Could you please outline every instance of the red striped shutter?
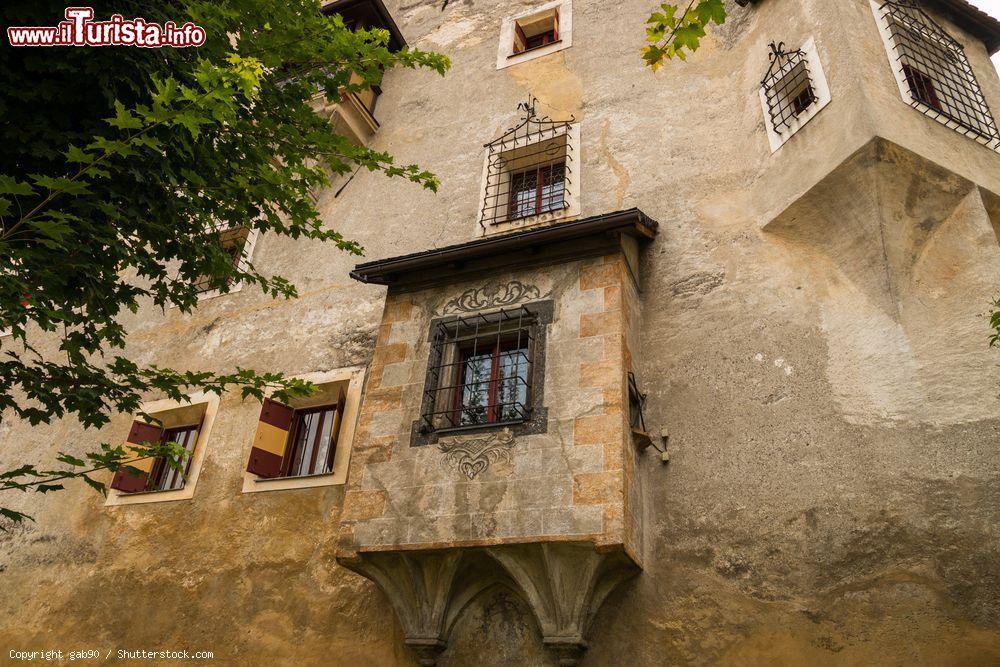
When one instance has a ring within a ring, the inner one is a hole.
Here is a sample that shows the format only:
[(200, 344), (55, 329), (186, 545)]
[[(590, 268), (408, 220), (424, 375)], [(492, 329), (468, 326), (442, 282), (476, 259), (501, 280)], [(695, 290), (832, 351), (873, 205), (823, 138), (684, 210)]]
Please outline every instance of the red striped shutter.
[[(141, 460), (130, 463), (129, 466), (144, 472), (138, 475), (132, 473), (123, 468), (116, 472), (110, 487), (126, 493), (132, 493), (146, 490), (150, 473), (156, 461), (154, 458), (146, 458)], [(126, 451), (130, 451), (127, 444), (134, 444), (159, 443), (162, 432), (160, 427), (152, 425), (137, 420), (133, 422), (126, 443)]]
[(520, 25), (515, 21), (515, 38), (513, 48), (513, 53), (516, 54), (520, 53), (526, 49), (527, 43), (527, 39)]
[(285, 453), (294, 413), (292, 408), (270, 399), (265, 399), (262, 408), (250, 455), (247, 471), (260, 477), (271, 478), (281, 476), (281, 463)]

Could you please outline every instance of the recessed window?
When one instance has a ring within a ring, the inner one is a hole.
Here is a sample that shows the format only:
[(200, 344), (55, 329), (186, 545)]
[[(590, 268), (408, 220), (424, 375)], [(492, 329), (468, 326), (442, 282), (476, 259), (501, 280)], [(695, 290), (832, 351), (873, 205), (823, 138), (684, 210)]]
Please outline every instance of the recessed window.
[(770, 66), (761, 82), (760, 95), (772, 152), (776, 150), (828, 103), (830, 99), (828, 86), (813, 42), (809, 40), (802, 48), (789, 48), (783, 43), (770, 43)]
[(270, 399), (265, 399), (247, 470), (257, 476), (267, 478), (290, 477), (313, 475), (324, 475), (332, 472), (336, 447), (346, 399), (342, 391), (337, 403), (310, 408), (296, 409)]
[(193, 497), (201, 465), (204, 460), (209, 435), (218, 409), (219, 396), (209, 393), (194, 394), (182, 402), (166, 399), (142, 404), (142, 412), (154, 419), (136, 419), (132, 424), (126, 438), (126, 452), (130, 445), (174, 442), (184, 451), (171, 463), (163, 458), (129, 459), (129, 469), (122, 468), (116, 472), (111, 482), (106, 505), (120, 505), (186, 499)]
[(996, 149), (1000, 146), (1000, 135), (981, 88), (961, 45), (918, 5), (908, 0), (891, 1), (878, 3), (872, 0), (871, 5), (879, 25), (888, 56), (903, 99), (916, 109), (967, 136)]
[(340, 484), (345, 483), (364, 375), (363, 368), (348, 368), (302, 375), (297, 378), (317, 384), (317, 391), (311, 395), (293, 399), (289, 405), (270, 398), (264, 400), (250, 447), (243, 487), (244, 492), (268, 491)]
[(515, 31), (512, 49), (512, 55), (551, 44), (559, 40), (559, 8), (556, 7), (534, 15), (515, 20)]
[(484, 233), (502, 232), (525, 226), (563, 219), (579, 213), (579, 190), (576, 169), (578, 164), (579, 128), (573, 121), (554, 121), (546, 117), (538, 118), (535, 108), (536, 100), (520, 105), (526, 112), (524, 119), (500, 137), (487, 145), (484, 192), (479, 222)]
[(500, 40), (497, 59), (497, 68), (500, 69), (554, 53), (572, 45), (572, 6), (570, 0), (556, 0), (536, 7), (523, 14), (505, 19), (501, 25)]
[(532, 366), (537, 336), (537, 315), (527, 307), (486, 314), (477, 314), (438, 322), (435, 326), (422, 419), (424, 432), (525, 422), (531, 417), (532, 381)]

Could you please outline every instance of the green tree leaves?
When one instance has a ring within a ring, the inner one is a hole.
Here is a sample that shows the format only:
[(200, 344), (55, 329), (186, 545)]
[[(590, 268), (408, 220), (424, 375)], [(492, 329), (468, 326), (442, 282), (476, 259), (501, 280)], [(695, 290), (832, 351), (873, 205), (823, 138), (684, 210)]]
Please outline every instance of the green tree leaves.
[(990, 326), (993, 332), (990, 337), (989, 342), (990, 346), (1000, 346), (1000, 296), (994, 301), (993, 306), (995, 309), (991, 314)]
[[(237, 281), (276, 297), (294, 298), (295, 286), (285, 278), (230, 259), (219, 231), (248, 228), (310, 242), (326, 242), (346, 252), (360, 253), (361, 248), (322, 220), (312, 198), (314, 191), (361, 167), (436, 191), (438, 178), (416, 165), (398, 164), (391, 155), (350, 143), (319, 110), (381, 82), (387, 69), (402, 67), (444, 74), (450, 64), (446, 56), (407, 48), (391, 52), (387, 30), (347, 30), (339, 16), (323, 16), (319, 0), (170, 0), (164, 3), (119, 0), (114, 12), (158, 22), (191, 20), (206, 28), (208, 40), (198, 49), (8, 49), (0, 61), (0, 90), (17, 91), (0, 99), (0, 271), (0, 329), (13, 333), (0, 339), (0, 419), (20, 418), (36, 425), (71, 416), (87, 427), (102, 427), (116, 413), (136, 413), (144, 396), (156, 394), (178, 399), (194, 391), (238, 391), (245, 399), (273, 391), (279, 400), (310, 391), (311, 386), (263, 369), (238, 368), (224, 372), (181, 371), (133, 361), (123, 350), (127, 337), (123, 315), (144, 308), (176, 306), (182, 314), (197, 306), (199, 282), (207, 279), (224, 292)], [(0, 5), (0, 20), (6, 25), (49, 25), (60, 18), (66, 5), (55, 0), (11, 0)], [(77, 470), (77, 460), (116, 465), (111, 448), (62, 462)], [(18, 480), (42, 479), (20, 466)], [(97, 489), (98, 483), (86, 474), (59, 479), (80, 479)], [(63, 482), (41, 481), (47, 493)], [(11, 520), (20, 514), (11, 508), (2, 515)]]
[(712, 23), (719, 25), (723, 24), (727, 17), (723, 0), (691, 0), (683, 12), (679, 14), (679, 6), (667, 2), (659, 6), (661, 11), (652, 13), (647, 22), (647, 44), (642, 50), (643, 59), (655, 72), (665, 61), (676, 57), (685, 61), (688, 54), (700, 48), (700, 39), (705, 36), (707, 27)]

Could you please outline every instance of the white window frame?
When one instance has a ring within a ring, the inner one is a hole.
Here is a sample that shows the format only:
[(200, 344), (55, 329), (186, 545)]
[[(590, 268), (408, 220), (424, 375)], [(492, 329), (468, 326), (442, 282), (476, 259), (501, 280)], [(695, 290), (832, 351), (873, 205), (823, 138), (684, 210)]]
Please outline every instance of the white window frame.
[(209, 392), (200, 392), (189, 396), (183, 401), (165, 399), (143, 403), (140, 408), (141, 412), (163, 419), (169, 425), (169, 413), (176, 413), (183, 410), (201, 410), (201, 424), (196, 442), (193, 450), (190, 468), (183, 489), (126, 493), (109, 487), (105, 507), (187, 500), (193, 498), (207, 451), (212, 429), (219, 409), (220, 397), (216, 394)]
[(810, 82), (816, 100), (800, 114), (790, 121), (787, 128), (779, 131), (775, 127), (768, 105), (767, 90), (762, 85), (758, 90), (771, 152), (773, 154), (823, 109), (831, 102), (831, 94), (828, 82), (816, 47), (814, 38), (810, 37), (800, 48), (803, 53), (803, 60), (808, 69)]
[[(350, 458), (358, 420), (365, 374), (364, 367), (348, 367), (334, 370), (317, 372), (300, 375), (293, 377), (311, 382), (319, 386), (319, 392), (311, 396), (292, 399), (289, 406), (299, 409), (319, 406), (330, 402), (328, 394), (324, 393), (324, 387), (331, 389), (346, 382), (344, 414), (341, 423), (332, 471), (328, 473), (291, 477), (262, 478), (245, 470), (252, 444), (252, 437), (248, 439), (242, 450), (243, 476), (242, 493), (250, 493), (344, 485), (347, 480)], [(268, 390), (264, 395), (269, 398), (274, 390)]]
[[(498, 70), (551, 54), (572, 46), (572, 29), (573, 21), (571, 0), (554, 0), (533, 8), (518, 15), (506, 18), (502, 22), (500, 32), (500, 39), (496, 66)], [(559, 11), (558, 41), (539, 47), (514, 54), (513, 49), (515, 37), (515, 23), (555, 9)]]
[[(962, 124), (944, 115), (913, 96), (904, 72), (897, 65), (896, 61), (897, 53), (893, 42), (891, 29), (889, 24), (890, 18), (882, 12), (882, 2), (874, 0), (869, 0), (870, 6), (876, 21), (890, 67), (897, 84), (901, 98), (907, 105), (916, 109), (926, 116), (974, 141), (995, 151), (1000, 153), (1000, 138), (988, 139), (974, 132), (970, 134), (967, 128)], [(922, 35), (913, 39), (925, 39), (926, 37)], [(943, 44), (940, 48), (947, 49)]]

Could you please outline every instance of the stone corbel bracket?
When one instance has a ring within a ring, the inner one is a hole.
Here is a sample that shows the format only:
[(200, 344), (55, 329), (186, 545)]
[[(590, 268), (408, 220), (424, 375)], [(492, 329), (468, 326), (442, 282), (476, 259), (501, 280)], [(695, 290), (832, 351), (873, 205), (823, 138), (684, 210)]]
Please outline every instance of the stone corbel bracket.
[(406, 642), (417, 654), (421, 665), (433, 665), (446, 647), (452, 628), (464, 609), (478, 596), (495, 587), (506, 588), (526, 601), (534, 613), (546, 646), (554, 652), (560, 665), (576, 665), (587, 647), (586, 635), (597, 611), (611, 592), (641, 570), (621, 549), (597, 550), (593, 544), (563, 542), (504, 545), (482, 548), (457, 548), (421, 551), (362, 552), (341, 563), (376, 583), (388, 597), (402, 626)]

